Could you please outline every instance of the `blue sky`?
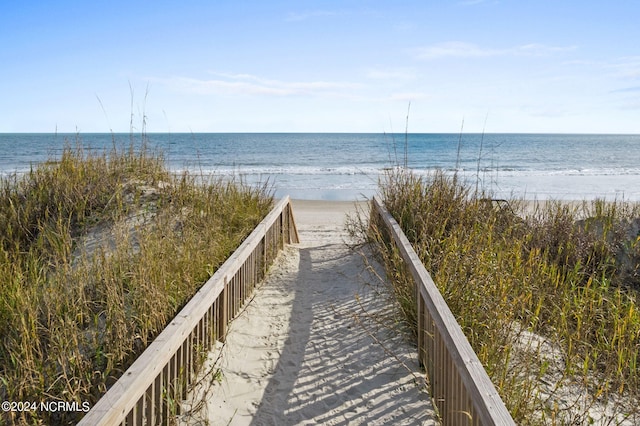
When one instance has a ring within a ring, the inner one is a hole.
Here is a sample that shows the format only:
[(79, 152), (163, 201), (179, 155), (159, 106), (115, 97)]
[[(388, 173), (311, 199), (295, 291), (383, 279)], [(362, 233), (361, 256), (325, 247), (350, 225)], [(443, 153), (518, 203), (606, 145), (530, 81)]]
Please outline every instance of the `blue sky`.
[(147, 1), (46, 1), (25, 2), (1, 2), (0, 13), (0, 132), (129, 132), (132, 116), (134, 130), (141, 130), (144, 115), (148, 132), (403, 132), (410, 101), (409, 132), (459, 132), (464, 119), (464, 132), (537, 132), (640, 133), (640, 1), (457, 0), (451, 1)]

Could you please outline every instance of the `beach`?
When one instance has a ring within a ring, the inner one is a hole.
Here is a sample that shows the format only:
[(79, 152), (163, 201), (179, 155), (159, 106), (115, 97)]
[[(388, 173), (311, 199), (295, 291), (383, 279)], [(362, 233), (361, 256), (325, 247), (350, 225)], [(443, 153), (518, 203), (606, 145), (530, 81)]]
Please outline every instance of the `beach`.
[(293, 206), (301, 242), (285, 249), (278, 258), (252, 300), (232, 323), (225, 342), (210, 353), (200, 384), (182, 406), (187, 409), (203, 401), (192, 413), (181, 418), (181, 424), (243, 425), (278, 424), (436, 424), (424, 376), (419, 367), (414, 346), (402, 325), (390, 319), (394, 316), (382, 279), (384, 273), (378, 264), (363, 256), (365, 248), (352, 249), (348, 246), (353, 243), (343, 229), (346, 216), (365, 206), (349, 202), (305, 201), (295, 200)]
[[(384, 273), (364, 247), (358, 246), (344, 230), (345, 218), (358, 212), (368, 213), (360, 174), (323, 165), (317, 170), (275, 172), (273, 187), (264, 186), (267, 197), (291, 190), (302, 197), (293, 200), (293, 209), (302, 242), (286, 248), (273, 265), (268, 277), (239, 317), (230, 324), (230, 334), (213, 351), (189, 399), (183, 402), (183, 424), (301, 424), (305, 422), (329, 424), (431, 423), (434, 417), (424, 378), (415, 361), (415, 349), (391, 308), (393, 304), (383, 284)], [(482, 199), (509, 198), (511, 213), (522, 216), (537, 212), (529, 232), (538, 227), (542, 231), (527, 252), (529, 261), (521, 263), (522, 246), (531, 243), (531, 239), (511, 248), (510, 242), (522, 237), (516, 232), (507, 237), (505, 232), (521, 229), (519, 217), (513, 225), (482, 232), (472, 207), (469, 223), (477, 223), (477, 242), (469, 247), (483, 247), (483, 251), (470, 251), (465, 262), (454, 262), (452, 276), (474, 277), (481, 266), (498, 265), (511, 272), (475, 279), (472, 300), (492, 304), (493, 289), (481, 296), (477, 290), (514, 274), (512, 266), (527, 267), (516, 272), (524, 277), (505, 287), (509, 289), (538, 277), (539, 283), (522, 287), (522, 291), (545, 287), (544, 264), (525, 270), (551, 248), (559, 247), (563, 250), (573, 250), (577, 237), (581, 251), (573, 254), (580, 265), (595, 257), (586, 252), (592, 240), (616, 234), (622, 243), (610, 244), (606, 237), (598, 247), (619, 251), (595, 253), (604, 259), (619, 258), (626, 277), (636, 279), (636, 242), (638, 215), (618, 220), (623, 227), (609, 233), (602, 215), (609, 203), (600, 204), (599, 214), (590, 203), (570, 194), (580, 185), (561, 187), (570, 174), (555, 179), (558, 191), (566, 191), (560, 199), (563, 206), (555, 212), (545, 211), (556, 202), (535, 192), (522, 197), (482, 195)], [(600, 417), (600, 413), (620, 414), (599, 405), (588, 389), (554, 379), (564, 364), (558, 361), (556, 370), (544, 367), (550, 385), (541, 389), (541, 399), (569, 415), (586, 415), (604, 422), (611, 416)], [(599, 274), (588, 279), (587, 286), (596, 281), (599, 293), (587, 302), (566, 308), (571, 315), (586, 306), (597, 306), (597, 315), (584, 311), (585, 325), (601, 321), (629, 321), (623, 327), (637, 327), (636, 308), (620, 297), (613, 302), (617, 309), (628, 307), (629, 311), (614, 318), (604, 317), (615, 310), (594, 305), (607, 303), (618, 295)], [(127, 183), (124, 204), (139, 200), (141, 212), (158, 199), (170, 175), (163, 175), (150, 186), (137, 178), (130, 181), (141, 185), (134, 193)], [(429, 208), (418, 195), (431, 193), (432, 189), (410, 193), (404, 205), (417, 209), (408, 215), (416, 219), (407, 234), (432, 220), (450, 220), (442, 207), (421, 217)], [(199, 186), (210, 177), (223, 188), (228, 182), (249, 183), (250, 170), (238, 166), (238, 174), (226, 175), (189, 174)], [(99, 222), (76, 246), (75, 256), (96, 246), (105, 237), (110, 247), (109, 229)], [(529, 338), (529, 331), (519, 327), (519, 319), (502, 327), (522, 332), (526, 351), (534, 353), (548, 343), (543, 333)], [(638, 174), (623, 168), (610, 176), (622, 189), (614, 194), (627, 194)], [(155, 216), (130, 214), (132, 220), (116, 233), (126, 237)], [(182, 208), (167, 225), (166, 235), (182, 232), (189, 209)], [(555, 306), (542, 300), (558, 288), (540, 290), (526, 300), (540, 297), (537, 310)], [(531, 317), (530, 323), (566, 316), (565, 312), (549, 312)], [(448, 235), (436, 238), (439, 243), (473, 241), (466, 235), (454, 238)], [(560, 300), (576, 300), (584, 294), (568, 288)], [(508, 312), (508, 308), (475, 310), (476, 303), (464, 303), (475, 312)], [(210, 217), (230, 216), (230, 211), (244, 212), (246, 207), (236, 207)], [(458, 258), (467, 245), (455, 245), (448, 248)], [(266, 170), (273, 172), (284, 157), (274, 158)], [(495, 257), (496, 243), (509, 252), (503, 257)], [(553, 350), (561, 354), (563, 338), (554, 340)], [(574, 282), (581, 286), (580, 277), (588, 277), (576, 268), (567, 269), (578, 274)], [(189, 252), (202, 254), (203, 247), (212, 247), (216, 244), (204, 243)], [(507, 214), (494, 223), (509, 223), (514, 214)], [(514, 313), (538, 312), (527, 307), (514, 309)], [(602, 179), (601, 175), (584, 174), (579, 179)], [(426, 176), (426, 171), (412, 171), (417, 180)], [(445, 227), (437, 226), (432, 229), (462, 230), (462, 226)], [(495, 231), (497, 236), (488, 242), (482, 238)], [(451, 306), (468, 296), (453, 296)], [(195, 233), (200, 236), (207, 226), (198, 225)], [(162, 264), (153, 255), (147, 265)], [(474, 272), (458, 274), (459, 265)], [(622, 414), (632, 405), (624, 399)], [(550, 216), (552, 222), (543, 226), (544, 215)], [(467, 280), (451, 289), (467, 288)], [(97, 316), (96, 327), (104, 327), (101, 317)], [(566, 206), (577, 214), (563, 214)], [(537, 407), (539, 413), (547, 412), (545, 406)], [(441, 169), (442, 176), (456, 176)], [(581, 365), (591, 367), (589, 357)], [(216, 201), (205, 205), (226, 206)], [(435, 257), (432, 250), (425, 264)], [(571, 328), (564, 333), (573, 339)], [(165, 199), (175, 201), (177, 193)], [(211, 255), (204, 258), (208, 268)], [(114, 298), (117, 307), (125, 305)], [(461, 321), (472, 316), (463, 313)], [(494, 321), (481, 319), (482, 325)], [(597, 365), (616, 365), (599, 361)], [(486, 257), (472, 257), (486, 252)], [(633, 331), (623, 336), (639, 335)], [(471, 182), (471, 195), (476, 186)], [(175, 282), (163, 279), (154, 282)], [(609, 339), (598, 340), (604, 345)], [(606, 352), (598, 349), (598, 356)]]

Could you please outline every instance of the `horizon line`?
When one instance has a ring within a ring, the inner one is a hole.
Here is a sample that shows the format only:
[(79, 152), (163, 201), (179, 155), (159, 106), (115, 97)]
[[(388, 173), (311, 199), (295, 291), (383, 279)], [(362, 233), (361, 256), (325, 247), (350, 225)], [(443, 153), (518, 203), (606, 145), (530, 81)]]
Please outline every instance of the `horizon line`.
[(167, 132), (131, 132), (127, 131), (117, 132), (114, 131), (102, 132), (91, 131), (87, 132), (69, 132), (20, 131), (16, 132), (0, 132), (0, 135), (26, 135), (30, 134), (37, 135), (126, 135), (133, 136), (185, 134), (197, 135), (202, 134), (286, 134), (294, 135), (298, 134), (302, 135), (307, 134), (337, 134), (346, 135), (353, 134), (386, 135), (390, 134), (395, 135), (432, 135), (436, 134), (467, 135), (494, 135), (498, 134), (505, 135), (597, 135), (632, 136), (640, 136), (640, 133), (608, 132), (533, 132), (529, 131), (519, 132), (508, 131), (482, 132), (395, 132), (382, 132), (328, 131), (324, 132), (314, 131), (297, 131), (293, 132), (281, 131), (207, 131), (195, 132), (191, 131)]

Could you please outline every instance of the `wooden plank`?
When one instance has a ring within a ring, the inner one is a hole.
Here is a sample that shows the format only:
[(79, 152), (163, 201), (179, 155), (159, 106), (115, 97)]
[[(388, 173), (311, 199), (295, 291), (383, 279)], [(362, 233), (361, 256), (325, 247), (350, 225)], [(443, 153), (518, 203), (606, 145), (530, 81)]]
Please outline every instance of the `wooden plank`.
[(416, 299), (417, 317), (417, 324), (418, 330), (417, 334), (418, 360), (421, 365), (424, 365), (422, 356), (425, 343), (423, 329), (424, 331), (424, 303), (421, 297)]
[(162, 408), (163, 404), (162, 399), (163, 374), (161, 374), (154, 380), (151, 396), (151, 400), (152, 402), (150, 408), (152, 414), (151, 417), (151, 424), (155, 425), (155, 424), (159, 423), (162, 413)]
[[(122, 423), (128, 416), (131, 420), (136, 402), (161, 373), (170, 361), (176, 362), (174, 356), (178, 351), (182, 352), (182, 346), (198, 322), (224, 290), (224, 282), (236, 273), (239, 268), (261, 242), (267, 232), (280, 220), (285, 209), (291, 205), (288, 195), (279, 202), (231, 256), (201, 288), (170, 323), (121, 377), (83, 418), (78, 425), (110, 425)], [(226, 314), (229, 308), (228, 304), (221, 311)], [(172, 384), (163, 381), (163, 385), (169, 388)], [(266, 255), (267, 248), (265, 243), (264, 250)], [(169, 373), (177, 374), (177, 371)]]
[(220, 314), (219, 318), (220, 324), (220, 335), (218, 339), (220, 342), (224, 342), (226, 338), (226, 333), (227, 329), (229, 306), (229, 287), (226, 276), (224, 282), (224, 289), (219, 298), (220, 302)]
[(435, 284), (397, 222), (378, 200), (374, 197), (372, 205), (389, 231), (405, 262), (413, 278), (418, 285), (420, 297), (424, 299), (425, 307), (430, 313), (448, 354), (455, 366), (473, 402), (481, 423), (487, 425), (510, 425), (515, 424), (505, 405), (454, 317)]
[(289, 204), (287, 208), (289, 224), (290, 225), (289, 236), (289, 243), (299, 243), (300, 241), (296, 223), (295, 218), (291, 204)]

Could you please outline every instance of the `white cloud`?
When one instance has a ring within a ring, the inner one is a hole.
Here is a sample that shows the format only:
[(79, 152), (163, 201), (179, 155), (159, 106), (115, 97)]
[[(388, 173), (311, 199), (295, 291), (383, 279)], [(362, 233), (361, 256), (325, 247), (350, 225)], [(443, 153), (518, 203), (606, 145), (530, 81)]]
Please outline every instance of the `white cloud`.
[(339, 12), (323, 10), (313, 10), (315, 11), (299, 12), (290, 12), (285, 19), (285, 21), (292, 22), (297, 22), (319, 17), (323, 17), (336, 16), (340, 14)]
[(535, 43), (531, 43), (510, 49), (512, 53), (517, 54), (539, 56), (551, 54), (560, 52), (564, 52), (571, 51), (577, 49), (577, 46), (549, 46), (542, 44)]
[(434, 59), (444, 57), (476, 57), (493, 56), (501, 54), (502, 51), (493, 49), (484, 49), (474, 44), (462, 42), (447, 42), (416, 49), (417, 57), (421, 59)]
[(435, 59), (445, 57), (455, 57), (468, 58), (472, 57), (511, 56), (541, 56), (564, 51), (575, 50), (576, 46), (562, 47), (557, 47), (534, 43), (501, 49), (481, 47), (476, 44), (456, 41), (451, 41), (420, 48), (414, 50), (415, 56), (419, 59)]
[(306, 82), (273, 80), (249, 74), (238, 74), (212, 73), (218, 78), (206, 79), (200, 79), (185, 77), (160, 78), (155, 80), (173, 88), (178, 91), (206, 95), (211, 94), (234, 95), (253, 95), (286, 96), (307, 95), (314, 96), (347, 97), (349, 93), (362, 89), (362, 85), (357, 83), (324, 81), (310, 81)]

